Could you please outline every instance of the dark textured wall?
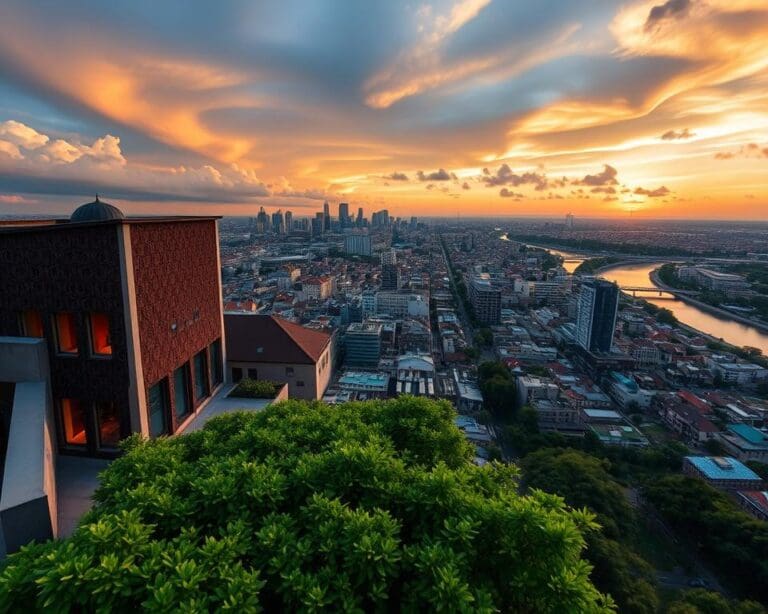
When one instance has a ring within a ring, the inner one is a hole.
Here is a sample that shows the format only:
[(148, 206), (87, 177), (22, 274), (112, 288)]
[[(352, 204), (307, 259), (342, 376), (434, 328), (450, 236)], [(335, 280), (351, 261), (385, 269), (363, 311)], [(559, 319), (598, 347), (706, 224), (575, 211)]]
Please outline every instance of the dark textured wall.
[(218, 288), (219, 270), (217, 258), (216, 222), (210, 220), (157, 223), (145, 222), (131, 223), (131, 241), (133, 256), (139, 331), (144, 379), (147, 389), (164, 377), (168, 376), (171, 405), (173, 410), (173, 371), (221, 336), (221, 301)]
[[(114, 400), (120, 409), (123, 436), (129, 433), (128, 394), (129, 381), (120, 266), (117, 224), (98, 224), (85, 226), (62, 225), (31, 230), (0, 233), (0, 335), (19, 335), (18, 316), (24, 309), (35, 309), (42, 313), (50, 358), (53, 399), (76, 398), (84, 402)], [(61, 311), (71, 311), (77, 315), (79, 354), (76, 358), (56, 356), (51, 315)], [(97, 311), (109, 314), (113, 352), (111, 359), (89, 358), (86, 314)]]

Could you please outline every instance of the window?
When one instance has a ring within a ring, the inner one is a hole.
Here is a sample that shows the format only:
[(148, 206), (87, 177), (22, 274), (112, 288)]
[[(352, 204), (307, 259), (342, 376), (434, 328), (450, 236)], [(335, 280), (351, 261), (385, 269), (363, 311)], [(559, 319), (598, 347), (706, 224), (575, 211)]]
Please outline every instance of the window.
[(110, 400), (106, 402), (95, 402), (94, 407), (97, 427), (98, 443), (99, 447), (103, 449), (112, 449), (116, 448), (121, 438), (120, 420), (116, 404)]
[(286, 366), (285, 371), (286, 376), (291, 377), (294, 375), (294, 368), (292, 367), (287, 367)]
[(243, 369), (238, 367), (234, 367), (233, 369), (232, 367), (232, 379), (234, 383), (240, 382), (242, 380), (243, 376)]
[(208, 394), (206, 371), (206, 360), (205, 349), (194, 356), (193, 362), (194, 372), (194, 388), (195, 400), (201, 399), (207, 396)]
[(65, 444), (68, 446), (83, 447), (87, 444), (87, 439), (85, 413), (84, 408), (78, 399), (61, 399), (60, 405), (62, 429)]
[(189, 368), (187, 363), (177, 368), (174, 374), (174, 396), (175, 412), (178, 419), (182, 419), (190, 413), (191, 409), (191, 404), (189, 396)]
[(61, 354), (78, 354), (77, 331), (75, 316), (71, 313), (60, 313), (55, 315), (55, 322), (56, 344), (57, 352)]
[(248, 378), (255, 380), (259, 379), (258, 378), (258, 370), (254, 368), (250, 368), (248, 369), (247, 370), (247, 374)]
[(296, 383), (297, 387), (304, 387), (304, 385), (305, 385), (303, 380), (297, 380)]
[(150, 436), (154, 438), (168, 433), (168, 389), (167, 380), (163, 379), (149, 389), (149, 422)]
[(90, 331), (91, 351), (93, 355), (100, 356), (108, 356), (112, 355), (112, 345), (110, 332), (109, 319), (108, 315), (103, 313), (91, 313), (89, 319)]
[(214, 342), (210, 345), (211, 375), (211, 383), (213, 387), (221, 383), (223, 379), (222, 359), (221, 340), (219, 339)]
[(22, 336), (31, 337), (36, 337), (40, 338), (44, 337), (43, 324), (42, 318), (39, 312), (34, 310), (27, 310), (21, 313), (20, 322)]

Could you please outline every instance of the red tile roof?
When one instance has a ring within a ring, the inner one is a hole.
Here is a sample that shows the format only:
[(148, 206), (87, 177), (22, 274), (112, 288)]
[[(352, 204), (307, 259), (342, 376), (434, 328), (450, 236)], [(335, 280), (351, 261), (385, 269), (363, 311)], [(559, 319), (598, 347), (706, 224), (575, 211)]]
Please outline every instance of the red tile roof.
[(224, 318), (226, 338), (227, 360), (237, 362), (263, 362), (295, 364), (315, 364), (331, 341), (331, 336), (323, 332), (307, 328), (280, 318), (269, 315), (225, 314)]

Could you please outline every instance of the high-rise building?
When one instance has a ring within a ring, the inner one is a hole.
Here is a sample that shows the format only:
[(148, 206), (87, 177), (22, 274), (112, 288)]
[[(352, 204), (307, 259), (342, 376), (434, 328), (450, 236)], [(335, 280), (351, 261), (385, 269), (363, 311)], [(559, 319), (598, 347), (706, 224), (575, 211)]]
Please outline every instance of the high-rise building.
[(282, 211), (278, 210), (272, 214), (272, 232), (279, 235), (284, 233), (284, 217)]
[(323, 217), (321, 212), (318, 212), (315, 217), (311, 219), (311, 233), (313, 237), (320, 237), (323, 233)]
[(397, 290), (400, 286), (400, 272), (398, 266), (395, 264), (382, 264), (381, 285), (381, 290), (387, 291), (390, 290)]
[(60, 452), (93, 456), (117, 456), (119, 440), (135, 432), (151, 438), (176, 432), (198, 413), (222, 383), (224, 351), (217, 217), (127, 218), (117, 208), (97, 200), (77, 208), (69, 219), (52, 223), (0, 228), (0, 336), (38, 337), (43, 343), (49, 389), (55, 418), (52, 434)]
[(574, 227), (574, 216), (572, 213), (568, 213), (565, 218), (565, 224), (567, 229), (572, 230)]
[(267, 231), (269, 224), (269, 219), (267, 214), (262, 205), (257, 215), (256, 222), (256, 231), (261, 234), (265, 233)]
[(381, 265), (383, 266), (389, 264), (397, 264), (397, 253), (395, 249), (389, 249), (381, 253), (380, 257)]
[(288, 233), (292, 232), (293, 228), (293, 216), (291, 211), (286, 211), (285, 216), (285, 232)]
[(364, 225), (364, 217), (363, 208), (359, 206), (358, 210), (356, 222), (356, 226), (361, 229)]
[(387, 209), (376, 212), (373, 213), (371, 219), (371, 226), (374, 228), (384, 228), (389, 226), (390, 220), (388, 211)]
[(345, 355), (344, 360), (345, 364), (358, 367), (377, 368), (381, 352), (382, 330), (382, 324), (370, 322), (351, 323), (344, 336)]
[(353, 231), (344, 236), (344, 241), (345, 253), (352, 255), (359, 255), (370, 256), (372, 253), (372, 244), (371, 237), (367, 231)]
[(345, 202), (340, 202), (338, 206), (339, 224), (342, 229), (348, 226), (350, 222), (349, 217), (349, 204)]
[(501, 293), (498, 288), (494, 288), (487, 274), (482, 274), (471, 279), (469, 286), (469, 296), (474, 312), (476, 318), (481, 322), (485, 324), (496, 324), (500, 321), (501, 303)]
[(323, 228), (324, 232), (329, 232), (331, 228), (331, 222), (329, 204), (326, 200), (323, 206)]
[(591, 352), (608, 353), (612, 348), (618, 308), (619, 288), (615, 283), (600, 279), (586, 282), (582, 285), (579, 303), (579, 310), (576, 329), (576, 341), (583, 348)]

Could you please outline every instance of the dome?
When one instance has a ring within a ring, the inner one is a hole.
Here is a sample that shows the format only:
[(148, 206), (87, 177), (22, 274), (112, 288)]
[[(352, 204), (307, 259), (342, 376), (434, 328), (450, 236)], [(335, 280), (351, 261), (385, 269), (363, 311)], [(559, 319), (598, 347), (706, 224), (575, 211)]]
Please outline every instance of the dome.
[(70, 218), (70, 222), (91, 222), (124, 219), (124, 214), (116, 207), (107, 203), (100, 201), (97, 194), (95, 201), (81, 205), (73, 212)]

